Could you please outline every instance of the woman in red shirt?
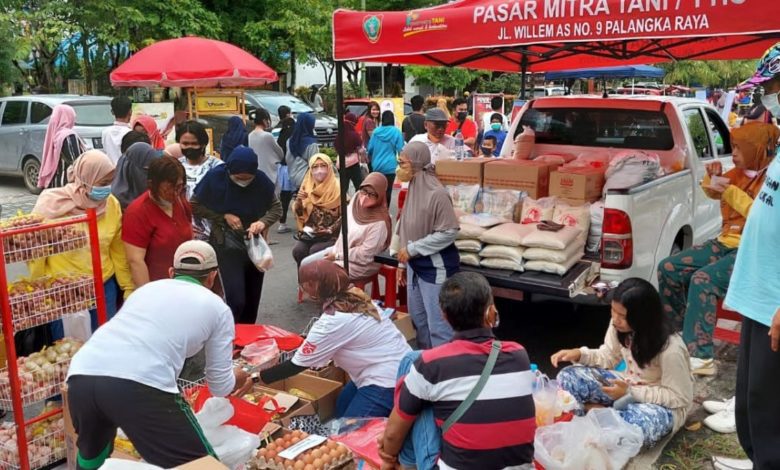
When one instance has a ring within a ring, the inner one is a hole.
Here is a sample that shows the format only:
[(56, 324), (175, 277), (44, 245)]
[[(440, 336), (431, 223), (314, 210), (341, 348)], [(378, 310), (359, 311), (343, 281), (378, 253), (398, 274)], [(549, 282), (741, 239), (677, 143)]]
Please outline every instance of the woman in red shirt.
[(193, 239), (191, 207), (183, 193), (186, 185), (186, 177), (184, 168), (180, 162), (174, 158), (166, 156), (155, 160), (150, 164), (148, 172), (149, 182), (149, 189), (129, 205), (123, 217), (122, 236), (132, 277), (137, 288), (149, 282), (170, 277), (168, 271), (172, 264), (175, 251), (181, 243)]

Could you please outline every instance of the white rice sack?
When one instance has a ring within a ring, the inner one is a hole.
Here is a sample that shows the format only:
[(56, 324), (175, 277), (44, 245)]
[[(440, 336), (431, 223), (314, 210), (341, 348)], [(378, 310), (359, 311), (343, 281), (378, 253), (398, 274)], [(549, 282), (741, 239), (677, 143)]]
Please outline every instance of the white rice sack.
[(460, 252), (460, 263), (466, 265), (477, 267), (480, 267), (480, 257), (477, 253), (464, 252)]
[(655, 179), (663, 175), (663, 171), (660, 164), (660, 158), (657, 154), (636, 150), (626, 150), (618, 153), (610, 162), (605, 174), (606, 182), (603, 190), (605, 195), (609, 189), (620, 189), (629, 188)]
[(522, 263), (524, 249), (521, 247), (516, 247), (497, 245), (488, 245), (480, 252), (480, 256), (484, 258), (496, 258), (507, 259), (518, 263)]
[(512, 222), (514, 219), (515, 209), (527, 194), (521, 191), (505, 189), (490, 189), (486, 188), (482, 192), (480, 205), (478, 203), (479, 212), (489, 214), (493, 216), (501, 218), (505, 222)]
[(482, 250), (483, 244), (478, 240), (474, 240), (468, 239), (466, 240), (456, 240), (455, 245), (458, 250), (462, 252), (467, 252), (478, 253)]
[(452, 200), (454, 208), (469, 214), (474, 212), (474, 208), (478, 198), (480, 190), (480, 185), (471, 185), (460, 184), (454, 185), (446, 186)]
[(556, 232), (539, 230), (536, 226), (532, 226), (533, 230), (522, 239), (521, 245), (530, 248), (545, 248), (553, 250), (563, 250), (574, 243), (578, 236), (584, 233), (579, 229), (572, 227), (565, 227)]
[(549, 197), (536, 200), (527, 197), (523, 202), (523, 205), (520, 222), (523, 224), (533, 224), (538, 223), (544, 220), (552, 220), (552, 219), (556, 202), (556, 197)]
[(529, 248), (524, 251), (523, 258), (528, 261), (544, 261), (562, 264), (577, 254), (582, 254), (585, 244), (582, 240), (572, 244), (564, 250), (552, 250), (545, 248)]
[(480, 236), (480, 240), (487, 244), (510, 246), (517, 247), (523, 245), (523, 241), (525, 237), (536, 229), (535, 225), (527, 225), (511, 223), (507, 223), (491, 228)]
[(604, 201), (599, 201), (592, 204), (590, 210), (590, 226), (589, 235), (587, 241), (586, 250), (589, 252), (598, 252), (600, 248), (603, 228), (604, 208)]
[(486, 268), (510, 270), (520, 272), (524, 272), (523, 264), (511, 260), (500, 258), (482, 258), (481, 262), (481, 266)]
[(585, 233), (589, 231), (591, 214), (590, 213), (590, 204), (586, 204), (582, 206), (571, 206), (567, 204), (557, 203), (555, 207), (552, 221), (556, 223), (580, 229)]
[(462, 224), (467, 224), (476, 225), (480, 227), (487, 228), (493, 227), (506, 222), (503, 219), (489, 214), (470, 214), (459, 218), (459, 222)]
[(477, 225), (464, 223), (460, 223), (460, 229), (457, 235), (456, 239), (479, 239), (482, 234), (486, 231), (486, 229)]
[(568, 272), (584, 255), (581, 251), (567, 260), (563, 263), (553, 263), (546, 261), (528, 261), (524, 263), (524, 268), (529, 271), (537, 271), (555, 274), (562, 276)]

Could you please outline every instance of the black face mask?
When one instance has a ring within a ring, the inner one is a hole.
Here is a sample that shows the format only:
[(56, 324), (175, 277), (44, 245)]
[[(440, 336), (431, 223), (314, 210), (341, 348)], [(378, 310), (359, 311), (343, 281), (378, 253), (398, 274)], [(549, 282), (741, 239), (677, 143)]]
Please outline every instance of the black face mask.
[(203, 148), (186, 148), (182, 149), (182, 153), (187, 160), (195, 161), (201, 158), (205, 153)]
[(458, 114), (457, 112), (457, 117), (458, 121), (465, 121), (467, 117), (468, 113), (466, 112), (459, 112)]

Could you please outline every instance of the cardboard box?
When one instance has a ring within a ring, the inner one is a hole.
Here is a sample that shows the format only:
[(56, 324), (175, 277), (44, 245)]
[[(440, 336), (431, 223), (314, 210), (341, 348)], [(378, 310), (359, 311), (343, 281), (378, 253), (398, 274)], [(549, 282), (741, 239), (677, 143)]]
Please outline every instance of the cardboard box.
[(211, 456), (207, 456), (195, 460), (183, 465), (176, 467), (177, 469), (184, 470), (228, 470), (228, 467), (218, 461), (218, 460)]
[(538, 162), (523, 160), (501, 160), (488, 163), (484, 167), (483, 187), (497, 189), (508, 189), (524, 191), (533, 199), (537, 199), (548, 196), (550, 173), (560, 165), (547, 162)]
[(598, 169), (579, 169), (575, 171), (556, 171), (551, 174), (550, 181), (550, 195), (572, 200), (577, 200), (585, 202), (593, 202), (601, 198), (605, 179), (604, 173)]
[(343, 387), (341, 383), (326, 379), (306, 374), (299, 374), (284, 380), (272, 383), (267, 385), (267, 388), (288, 392), (291, 388), (296, 388), (316, 397), (312, 404), (323, 422), (333, 417), (335, 412), (337, 399)]
[(318, 370), (308, 369), (302, 373), (335, 381), (345, 385), (350, 379), (347, 373), (342, 369), (332, 363)]
[[(251, 394), (256, 395), (258, 401), (261, 395), (268, 395), (276, 399), (278, 406), (287, 408), (286, 412), (282, 414), (280, 419), (290, 417), (316, 413), (309, 400), (302, 399), (298, 397), (289, 394), (284, 391), (266, 386), (254, 386)], [(268, 402), (265, 407), (272, 407), (273, 403)], [(292, 402), (292, 404), (288, 406), (285, 404)], [(290, 398), (295, 398), (292, 400), (287, 400)], [(266, 408), (270, 411), (273, 410)]]
[(475, 185), (481, 185), (483, 180), (483, 172), (486, 163), (492, 160), (488, 158), (476, 158), (459, 161), (457, 160), (440, 160), (436, 162), (435, 168), (437, 177), (443, 185), (456, 185), (460, 184)]
[(412, 340), (416, 338), (416, 330), (411, 319), (410, 315), (406, 312), (396, 311), (393, 318), (393, 322), (396, 327), (403, 335), (407, 342)]

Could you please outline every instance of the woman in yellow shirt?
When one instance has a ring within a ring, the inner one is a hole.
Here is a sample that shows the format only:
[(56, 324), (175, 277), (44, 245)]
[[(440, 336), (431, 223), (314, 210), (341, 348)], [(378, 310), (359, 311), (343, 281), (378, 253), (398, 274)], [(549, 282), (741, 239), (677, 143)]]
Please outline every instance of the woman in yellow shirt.
[[(111, 193), (111, 184), (114, 174), (114, 165), (102, 151), (92, 150), (83, 154), (74, 162), (73, 171), (68, 184), (61, 188), (46, 189), (40, 195), (32, 212), (43, 216), (48, 219), (82, 215), (90, 208), (95, 209), (98, 216), (97, 225), (108, 319), (116, 313), (120, 291), (124, 292), (125, 298), (131, 294), (134, 288), (121, 236), (122, 214), (119, 202)], [(30, 275), (34, 278), (45, 276), (57, 277), (65, 275), (84, 274), (92, 274), (92, 261), (90, 249), (86, 248), (29, 262)], [(55, 339), (63, 337), (62, 322), (58, 321), (52, 325), (52, 333)], [(96, 310), (90, 311), (93, 330), (97, 328)]]

